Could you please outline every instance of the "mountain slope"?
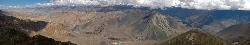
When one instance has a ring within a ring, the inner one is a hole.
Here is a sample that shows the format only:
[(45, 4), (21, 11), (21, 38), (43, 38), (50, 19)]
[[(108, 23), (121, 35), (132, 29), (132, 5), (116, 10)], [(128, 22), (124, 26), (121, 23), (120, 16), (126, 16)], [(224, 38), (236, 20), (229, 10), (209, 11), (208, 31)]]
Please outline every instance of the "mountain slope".
[[(130, 10), (122, 11), (117, 11), (103, 12), (99, 12), (71, 11), (60, 11), (62, 12), (52, 11), (50, 12), (45, 14), (45, 13), (35, 13), (29, 10), (23, 11), (18, 10), (20, 11), (15, 10), (9, 11), (9, 15), (23, 19), (30, 19), (38, 21), (40, 21), (38, 20), (50, 22), (42, 31), (35, 32), (42, 35), (43, 35), (62, 41), (71, 41), (74, 43), (85, 45), (99, 45), (101, 44), (106, 45), (110, 45), (118, 41), (125, 42), (130, 42), (124, 44), (127, 45), (132, 44), (136, 45), (147, 42), (156, 43), (154, 42), (159, 42), (166, 39), (171, 38), (179, 34), (187, 31), (188, 27), (187, 27), (179, 20), (173, 17), (159, 14), (160, 13), (151, 12), (138, 9), (128, 9)], [(91, 41), (95, 41), (96, 42), (91, 42)], [(86, 42), (87, 43), (82, 43), (82, 42)]]
[(162, 43), (161, 45), (229, 45), (229, 43), (228, 43), (224, 40), (218, 37), (213, 36), (209, 34), (202, 32), (197, 29), (193, 29), (187, 32), (177, 36), (167, 41)]
[(239, 45), (250, 45), (250, 38), (248, 38), (248, 39), (243, 41), (238, 44)]
[[(10, 9), (8, 10), (8, 14), (9, 16), (13, 16), (22, 19), (29, 19), (32, 21), (43, 21), (50, 22), (46, 25), (40, 25), (44, 28), (39, 28), (37, 29), (41, 29), (32, 34), (37, 35), (35, 34), (39, 34), (61, 41), (71, 41), (74, 43), (84, 45), (110, 45), (114, 43), (121, 42), (125, 44), (123, 45), (129, 45), (131, 44), (136, 45), (144, 43), (142, 44), (147, 44), (149, 45), (153, 43), (157, 43), (163, 41), (167, 39), (176, 38), (174, 37), (189, 30), (189, 27), (194, 26), (201, 29), (204, 31), (208, 32), (209, 34), (213, 34), (218, 35), (215, 33), (219, 33), (225, 31), (227, 36), (227, 31), (223, 29), (225, 29), (233, 25), (243, 22), (249, 22), (250, 18), (249, 11), (231, 10), (202, 10), (188, 9), (178, 8), (156, 9), (151, 9), (148, 7), (137, 7), (120, 5), (114, 6), (103, 7), (95, 6), (74, 6), (60, 5), (62, 6), (57, 5), (59, 6), (37, 7), (33, 8), (17, 9)], [(236, 36), (240, 36), (236, 34), (231, 34)], [(234, 31), (229, 31), (229, 34), (233, 32)], [(211, 39), (217, 39), (217, 37), (215, 37)], [(206, 33), (205, 36), (203, 37), (207, 37)], [(248, 32), (250, 31), (246, 31), (244, 32)], [(228, 37), (226, 36), (226, 38), (230, 38)], [(246, 35), (245, 33), (244, 36)], [(197, 35), (200, 36), (202, 35)], [(84, 42), (86, 43), (81, 43)]]
[(30, 33), (33, 31), (39, 31), (44, 28), (45, 25), (46, 27), (47, 23), (47, 22), (42, 21), (38, 21), (34, 22), (36, 21), (22, 20), (11, 16), (7, 16), (4, 14), (5, 12), (0, 10), (0, 37), (1, 35), (0, 40), (0, 45), (76, 45), (74, 44), (69, 42), (65, 42), (55, 41), (54, 39), (45, 37), (45, 36), (40, 35), (36, 35), (32, 37), (29, 36), (29, 32)]
[(148, 19), (144, 20), (146, 21), (144, 25), (145, 25), (144, 28), (144, 35), (148, 36), (146, 38), (158, 40), (163, 40), (167, 38), (171, 38), (177, 35), (186, 31), (188, 30), (184, 30), (188, 28), (184, 26), (183, 25), (183, 24), (179, 22), (176, 22), (179, 20), (172, 18), (174, 17), (166, 16), (162, 15), (158, 13), (156, 13), (152, 15), (149, 15)]
[(250, 38), (250, 32), (249, 34), (250, 30), (249, 26), (250, 28), (250, 23), (243, 23), (235, 25), (234, 25), (230, 27), (229, 26), (226, 30), (225, 28), (224, 30), (219, 32), (218, 35), (223, 38), (229, 40), (233, 41), (231, 42), (237, 42), (235, 41), (240, 42), (246, 40), (249, 38)]

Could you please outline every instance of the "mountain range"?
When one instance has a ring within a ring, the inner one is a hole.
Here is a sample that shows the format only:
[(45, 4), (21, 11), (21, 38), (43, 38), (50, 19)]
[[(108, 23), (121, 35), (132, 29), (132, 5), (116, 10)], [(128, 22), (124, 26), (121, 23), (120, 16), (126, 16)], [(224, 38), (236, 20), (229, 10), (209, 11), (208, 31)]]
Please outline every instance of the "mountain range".
[[(250, 11), (236, 10), (198, 10), (194, 9), (176, 8), (156, 9), (152, 9), (147, 7), (143, 7), (123, 6), (118, 5), (114, 6), (101, 7), (95, 6), (70, 6), (60, 5), (58, 6), (46, 6), (26, 8), (5, 9), (1, 12), (7, 12), (2, 14), (9, 16), (15, 17), (19, 19), (24, 20), (39, 22), (39, 21), (48, 22), (45, 24), (40, 24), (36, 25), (37, 23), (33, 24), (36, 26), (40, 26), (43, 28), (37, 28), (30, 24), (33, 23), (23, 24), (24, 25), (29, 25), (31, 26), (18, 26), (16, 27), (28, 28), (25, 30), (34, 30), (26, 32), (31, 36), (40, 35), (48, 37), (58, 41), (66, 42), (69, 41), (76, 44), (81, 45), (119, 45), (117, 44), (126, 45), (182, 45), (186, 44), (193, 45), (228, 45), (235, 44), (248, 45), (249, 41), (248, 40), (250, 36), (248, 26), (249, 28), (250, 15)], [(188, 40), (192, 38), (192, 40)]]

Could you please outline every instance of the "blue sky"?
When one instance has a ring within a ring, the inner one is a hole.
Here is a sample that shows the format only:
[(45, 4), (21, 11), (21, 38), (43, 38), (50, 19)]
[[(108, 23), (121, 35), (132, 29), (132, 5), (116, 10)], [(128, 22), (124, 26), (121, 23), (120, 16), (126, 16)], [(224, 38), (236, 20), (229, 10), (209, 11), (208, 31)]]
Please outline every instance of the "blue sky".
[(0, 0), (0, 5), (7, 6), (20, 6), (31, 5), (39, 3), (47, 3), (51, 1), (49, 0)]

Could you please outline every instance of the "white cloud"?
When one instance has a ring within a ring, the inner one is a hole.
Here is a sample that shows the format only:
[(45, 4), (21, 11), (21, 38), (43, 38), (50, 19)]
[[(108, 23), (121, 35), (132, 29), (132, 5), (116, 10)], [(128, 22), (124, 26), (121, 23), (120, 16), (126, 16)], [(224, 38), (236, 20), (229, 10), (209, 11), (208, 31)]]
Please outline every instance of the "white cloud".
[(53, 0), (52, 2), (55, 4), (61, 5), (74, 4), (91, 5), (106, 5), (110, 6), (113, 5), (127, 5), (142, 6), (156, 8), (173, 7), (180, 7), (184, 8), (197, 9), (202, 9), (211, 10), (215, 9), (222, 10), (227, 10), (231, 9), (240, 10), (250, 10), (250, 1), (248, 0)]

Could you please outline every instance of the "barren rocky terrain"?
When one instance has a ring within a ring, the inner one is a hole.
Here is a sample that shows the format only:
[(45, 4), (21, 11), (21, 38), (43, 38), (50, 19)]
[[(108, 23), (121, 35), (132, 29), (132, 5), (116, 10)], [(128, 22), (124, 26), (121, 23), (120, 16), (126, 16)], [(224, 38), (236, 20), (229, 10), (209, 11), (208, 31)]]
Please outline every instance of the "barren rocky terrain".
[(65, 42), (57, 41), (51, 38), (49, 38), (45, 36), (39, 35), (32, 36), (28, 35), (32, 32), (36, 32), (39, 31), (44, 28), (47, 24), (47, 22), (41, 21), (36, 21), (24, 20), (16, 18), (12, 16), (9, 16), (5, 15), (6, 12), (0, 10), (0, 37), (1, 35), (0, 40), (0, 45), (77, 45), (70, 42)]
[[(73, 6), (54, 6), (50, 7), (37, 7), (33, 8), (15, 9), (4, 9), (5, 15), (15, 17), (19, 19), (31, 21), (43, 21), (48, 23), (42, 26), (45, 28), (39, 28), (40, 30), (33, 31), (29, 31), (28, 35), (33, 36), (40, 35), (55, 39), (57, 41), (61, 41), (65, 42), (69, 41), (78, 45), (157, 45), (164, 44), (169, 45), (178, 44), (183, 45), (181, 44), (186, 44), (195, 45), (188, 43), (187, 39), (194, 33), (196, 34), (194, 36), (198, 41), (189, 41), (192, 43), (198, 43), (198, 45), (206, 44), (211, 41), (213, 41), (210, 44), (218, 45), (223, 44), (223, 45), (232, 44), (240, 42), (240, 44), (248, 44), (248, 40), (249, 36), (248, 24), (250, 19), (248, 14), (250, 13), (249, 11), (243, 11), (235, 10), (237, 11), (225, 10), (214, 11), (212, 10), (205, 11), (203, 10), (197, 10), (177, 8), (170, 8), (165, 10), (144, 8), (138, 8), (122, 6), (95, 7)], [(29, 28), (33, 29), (32, 26), (28, 26), (25, 28)], [(193, 28), (200, 29), (194, 31)], [(240, 34), (234, 34), (234, 32), (238, 32)], [(180, 41), (187, 41), (187, 42), (178, 42)], [(198, 39), (197, 37), (202, 37)], [(208, 40), (201, 40), (206, 39)]]
[(25, 10), (27, 11), (17, 10), (9, 10), (7, 14), (10, 16), (13, 16), (22, 19), (29, 19), (35, 21), (44, 21), (49, 22), (47, 26), (40, 31), (34, 32), (29, 35), (35, 35), (40, 34), (54, 39), (60, 41), (70, 41), (77, 44), (82, 45), (109, 45), (119, 43), (121, 43), (125, 45), (153, 45), (173, 37), (186, 31), (188, 31), (188, 27), (187, 27), (181, 22), (177, 19), (173, 17), (169, 16), (162, 15), (158, 13), (156, 13), (150, 12), (146, 13), (141, 10), (130, 10), (126, 12), (119, 11), (103, 12), (87, 12), (75, 11), (55, 12), (50, 12), (45, 14), (39, 13), (34, 13), (31, 11)]

